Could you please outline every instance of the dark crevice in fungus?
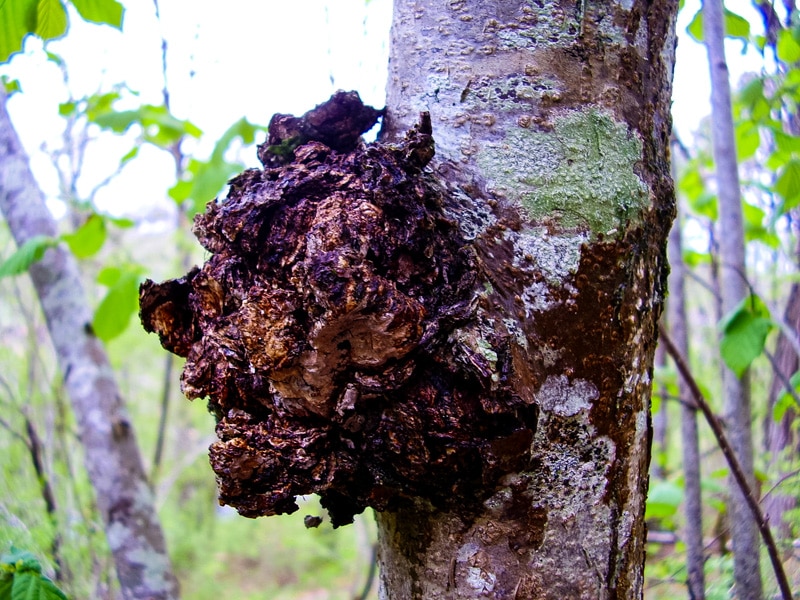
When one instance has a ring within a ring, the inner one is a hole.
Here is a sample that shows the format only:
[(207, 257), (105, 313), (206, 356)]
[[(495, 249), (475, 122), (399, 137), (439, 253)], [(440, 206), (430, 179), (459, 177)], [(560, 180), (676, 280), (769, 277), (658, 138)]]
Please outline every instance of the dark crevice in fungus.
[(250, 169), (231, 180), (228, 197), (208, 204), (206, 212), (195, 218), (194, 232), (211, 257), (184, 277), (158, 284), (148, 280), (141, 287), (141, 320), (148, 331), (158, 333), (163, 347), (187, 359), (182, 378), (183, 392), (190, 398), (206, 397), (217, 420), (217, 441), (210, 447), (210, 460), (218, 480), (221, 501), (249, 517), (294, 512), (298, 495), (318, 493), (335, 526), (345, 524), (369, 505), (381, 511), (399, 506), (408, 498), (421, 497), (444, 509), (470, 512), (494, 490), (501, 474), (528, 468), (538, 412), (531, 397), (519, 398), (509, 381), (519, 360), (508, 339), (476, 324), (485, 281), (475, 244), (450, 217), (471, 200), (464, 194), (454, 194), (426, 166), (435, 153), (430, 118), (426, 113), (401, 143), (362, 143), (360, 135), (375, 124), (382, 112), (363, 105), (355, 92), (340, 92), (302, 117), (275, 115), (267, 142), (258, 148), (264, 170)]

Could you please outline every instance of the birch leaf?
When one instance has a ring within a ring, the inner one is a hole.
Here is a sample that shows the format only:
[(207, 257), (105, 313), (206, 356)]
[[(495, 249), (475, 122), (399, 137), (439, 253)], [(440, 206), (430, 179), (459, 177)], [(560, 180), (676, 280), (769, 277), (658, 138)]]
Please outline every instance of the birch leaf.
[(735, 309), (721, 320), (720, 325), (723, 335), (720, 344), (720, 351), (725, 364), (740, 378), (756, 357), (762, 353), (767, 336), (773, 326), (768, 308), (757, 295), (752, 295), (743, 299)]
[(10, 256), (5, 261), (0, 264), (0, 279), (7, 276), (19, 275), (27, 271), (30, 266), (41, 259), (47, 249), (56, 246), (59, 240), (46, 236), (35, 236), (27, 241)]

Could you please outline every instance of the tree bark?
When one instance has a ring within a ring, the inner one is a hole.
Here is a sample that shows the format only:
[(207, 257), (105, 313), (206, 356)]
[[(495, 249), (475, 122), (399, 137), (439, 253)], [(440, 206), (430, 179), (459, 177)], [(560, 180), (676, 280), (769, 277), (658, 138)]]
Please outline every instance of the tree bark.
[[(749, 292), (746, 271), (744, 231), (728, 73), (724, 47), (724, 21), (722, 0), (703, 0), (704, 32), (708, 54), (711, 82), (712, 126), (712, 140), (719, 204), (718, 235), (720, 254), (720, 273), (722, 308), (724, 314), (730, 313)], [(734, 557), (734, 574), (738, 596), (758, 600), (763, 597), (758, 533), (745, 499), (734, 480), (729, 478), (730, 502), (729, 519)], [(745, 473), (751, 489), (756, 489), (753, 461), (750, 397), (750, 380), (748, 370), (740, 378), (723, 364), (723, 383), (726, 425), (731, 443)]]
[[(682, 459), (684, 478), (684, 506), (685, 522), (683, 536), (686, 545), (687, 585), (690, 600), (701, 600), (705, 598), (701, 479), (700, 467), (701, 461), (696, 409), (691, 392), (683, 378), (679, 378), (679, 385), (681, 404), (681, 425)], [(685, 266), (682, 255), (682, 223), (680, 218), (681, 212), (679, 206), (678, 216), (669, 237), (668, 253), (671, 270), (669, 281), (670, 294), (667, 306), (670, 335), (682, 356), (689, 357), (689, 341), (685, 305)]]
[[(797, 418), (796, 408), (789, 407), (778, 422), (773, 417), (773, 410), (777, 401), (785, 391), (785, 384), (800, 367), (796, 347), (782, 330), (777, 342), (774, 355), (774, 366), (775, 372), (770, 386), (765, 423), (764, 447), (769, 456), (770, 470), (776, 480), (786, 474), (785, 461), (791, 456), (800, 452), (800, 441), (793, 425)], [(787, 512), (797, 507), (797, 499), (778, 488), (764, 498), (764, 509), (776, 532), (776, 536), (785, 540), (791, 536), (792, 530), (790, 519), (786, 518)], [(791, 286), (788, 300), (783, 317), (784, 322), (796, 336), (800, 329), (800, 285), (796, 283)]]
[[(178, 585), (172, 570), (150, 489), (144, 473), (132, 425), (128, 417), (103, 346), (91, 331), (91, 316), (74, 258), (61, 246), (47, 250), (42, 260), (30, 266), (30, 275), (38, 294), (79, 429), (87, 469), (114, 559), (123, 597), (127, 599), (172, 599), (178, 597)], [(0, 90), (0, 207), (18, 247), (36, 235), (57, 236), (57, 229), (28, 165), (28, 160), (6, 111), (5, 94)]]
[[(402, 511), (378, 513), (383, 598), (620, 598), (641, 596), (644, 529), (642, 520), (647, 479), (649, 423), (647, 410), (655, 324), (663, 292), (663, 246), (674, 207), (666, 159), (676, 2), (633, 2), (623, 5), (589, 2), (445, 2), (397, 0), (395, 6), (384, 139), (396, 139), (424, 110), (431, 111), (439, 169), (449, 163), (472, 178), (466, 189), (484, 189), (508, 202), (523, 225), (504, 234), (508, 261), (522, 254), (543, 277), (536, 285), (511, 286), (505, 293), (516, 299), (523, 340), (517, 349), (536, 375), (517, 393), (529, 395), (539, 410), (531, 468), (506, 475), (478, 514), (465, 519), (421, 501)], [(483, 230), (486, 255), (497, 254), (497, 243)]]
[(672, 0), (608, 3), (563, 1), (443, 2), (396, 2), (387, 108), (381, 140), (366, 147), (357, 139), (382, 113), (363, 106), (356, 94), (340, 92), (302, 117), (275, 115), (258, 155), (265, 169), (250, 169), (231, 181), (230, 193), (195, 219), (195, 232), (210, 255), (205, 264), (179, 279), (141, 286), (141, 321), (170, 350), (187, 358), (182, 389), (191, 398), (207, 397), (219, 424), (210, 459), (220, 485), (220, 499), (250, 517), (297, 511), (296, 496), (317, 492), (336, 527), (369, 505), (378, 511), (382, 598), (431, 600), (439, 598), (634, 598), (642, 595), (645, 538), (643, 519), (649, 458), (649, 398), (656, 331), (666, 284), (665, 242), (675, 209), (668, 160), (670, 94), (677, 4)]

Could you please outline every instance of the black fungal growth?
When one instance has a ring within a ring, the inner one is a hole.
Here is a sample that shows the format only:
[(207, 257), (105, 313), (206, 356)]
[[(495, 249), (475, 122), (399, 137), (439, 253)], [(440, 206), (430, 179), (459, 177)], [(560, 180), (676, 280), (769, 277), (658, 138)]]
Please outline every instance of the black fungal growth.
[(228, 198), (209, 203), (205, 213), (195, 218), (194, 232), (211, 257), (182, 278), (158, 284), (148, 280), (141, 288), (141, 319), (147, 330), (158, 334), (165, 348), (187, 359), (181, 382), (188, 398), (206, 397), (217, 420), (217, 441), (210, 447), (210, 460), (218, 480), (221, 501), (249, 517), (294, 512), (296, 496), (318, 493), (335, 526), (348, 523), (368, 505), (384, 511), (411, 497), (427, 497), (434, 505), (463, 511), (493, 490), (500, 474), (529, 465), (537, 408), (510, 393), (508, 340), (479, 335), (476, 320), (480, 284), (478, 254), (449, 218), (459, 201), (425, 168), (435, 153), (430, 121), (426, 113), (400, 144), (362, 143), (360, 134), (374, 125), (382, 112), (363, 105), (355, 92), (338, 94), (302, 117), (275, 115), (267, 142), (258, 148), (264, 170), (248, 170), (231, 180)]

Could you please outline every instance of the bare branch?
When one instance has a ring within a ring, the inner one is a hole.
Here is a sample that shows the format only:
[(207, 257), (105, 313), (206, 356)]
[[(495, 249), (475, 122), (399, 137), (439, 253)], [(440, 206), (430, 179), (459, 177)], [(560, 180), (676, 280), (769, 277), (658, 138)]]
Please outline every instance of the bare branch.
[(659, 327), (659, 339), (666, 347), (667, 351), (673, 359), (682, 377), (690, 389), (693, 399), (701, 411), (715, 436), (737, 484), (751, 512), (768, 551), (773, 568), (783, 600), (792, 600), (792, 594), (776, 545), (767, 521), (748, 483), (745, 475), (716, 415), (712, 412), (703, 395), (686, 362), (667, 334), (663, 327)]

